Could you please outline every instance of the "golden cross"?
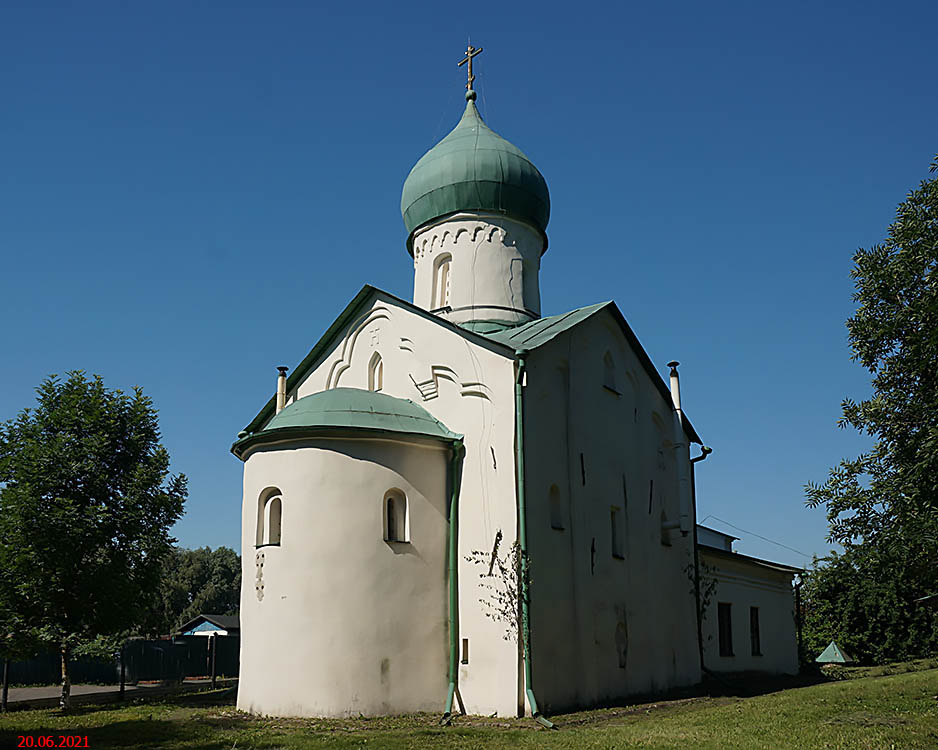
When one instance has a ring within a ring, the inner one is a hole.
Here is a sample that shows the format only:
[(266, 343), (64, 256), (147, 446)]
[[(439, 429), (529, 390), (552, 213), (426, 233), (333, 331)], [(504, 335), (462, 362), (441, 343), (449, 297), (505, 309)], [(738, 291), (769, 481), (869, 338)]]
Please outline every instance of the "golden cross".
[(482, 52), (483, 48), (475, 48), (469, 43), (466, 53), (466, 57), (458, 63), (458, 66), (462, 66), (468, 62), (468, 75), (467, 90), (472, 91), (473, 82), (475, 78), (472, 71), (472, 66), (473, 58)]

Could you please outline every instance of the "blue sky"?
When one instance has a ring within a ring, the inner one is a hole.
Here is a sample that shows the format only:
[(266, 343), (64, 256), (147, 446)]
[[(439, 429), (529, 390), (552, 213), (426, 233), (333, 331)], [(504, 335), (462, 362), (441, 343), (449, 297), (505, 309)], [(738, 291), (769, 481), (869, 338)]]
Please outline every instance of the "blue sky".
[(924, 177), (938, 144), (934, 32), (938, 19), (936, 3), (348, 3), (0, 3), (0, 314), (0, 419), (10, 418), (34, 399), (33, 389), (46, 375), (80, 368), (103, 376), (110, 387), (141, 386), (155, 400), (174, 467), (191, 479), (187, 515), (174, 530), (183, 546), (239, 546), (241, 465), (228, 451), (231, 441), (270, 396), (277, 364), (295, 365), (365, 281), (409, 299), (413, 276), (399, 212), (400, 188), (412, 164), (457, 122), (463, 107), (464, 69), (456, 67), (468, 39), (485, 49), (476, 66), (480, 110), (491, 127), (520, 146), (545, 174), (551, 193), (550, 247), (540, 273), (543, 311), (547, 314), (615, 298), (655, 363), (681, 360), (684, 406), (714, 454), (697, 471), (699, 518), (740, 537), (739, 551), (801, 565), (800, 555), (730, 528), (716, 518), (810, 554), (827, 551), (824, 513), (804, 508), (803, 485), (867, 443), (835, 426), (842, 397), (868, 394), (868, 374), (850, 360), (844, 321), (852, 312), (851, 254), (882, 239), (899, 200)]

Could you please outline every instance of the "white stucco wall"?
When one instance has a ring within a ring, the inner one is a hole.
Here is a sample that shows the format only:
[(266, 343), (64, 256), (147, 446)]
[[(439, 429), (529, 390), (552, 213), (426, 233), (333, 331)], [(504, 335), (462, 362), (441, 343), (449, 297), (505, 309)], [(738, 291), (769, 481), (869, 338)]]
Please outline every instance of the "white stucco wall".
[[(528, 525), (532, 581), (533, 679), (537, 698), (546, 712), (696, 683), (700, 678), (693, 585), (687, 569), (692, 561), (692, 535), (683, 536), (677, 529), (667, 533), (671, 546), (662, 545), (661, 518), (679, 519), (677, 460), (689, 461), (688, 450), (673, 450), (672, 406), (655, 387), (611, 315), (604, 311), (530, 354), (525, 402)], [(551, 528), (549, 495), (552, 484), (558, 487), (563, 508), (564, 530)], [(612, 557), (611, 508), (619, 508), (623, 559)], [(614, 359), (616, 392), (604, 387), (606, 352)], [(624, 650), (625, 666), (619, 664)]]
[[(602, 312), (529, 355), (525, 397), (526, 468), (532, 584), (534, 690), (545, 713), (694, 683), (700, 679), (690, 565), (693, 539), (675, 530), (665, 533), (670, 545), (662, 544), (661, 520), (677, 521), (680, 513), (677, 461), (688, 461), (687, 446), (675, 451), (671, 406), (642, 367), (611, 314)], [(240, 708), (284, 715), (334, 715), (443, 709), (447, 676), (445, 480), (445, 454), (414, 447), (357, 443), (354, 451), (321, 445), (252, 454), (245, 467), (244, 550), (253, 550), (257, 494), (273, 483), (284, 492), (284, 540), (281, 548), (265, 548), (265, 599), (255, 600), (256, 560), (245, 553)], [(417, 402), (466, 440), (459, 517), (459, 637), (469, 640), (469, 664), (459, 664), (459, 688), (469, 713), (514, 715), (525, 707), (521, 664), (515, 644), (505, 640), (505, 626), (487, 616), (484, 569), (466, 560), (472, 551), (490, 552), (497, 532), (502, 531), (501, 551), (507, 551), (517, 536), (513, 352), (478, 337), (454, 331), (378, 291), (287, 396), (287, 402), (336, 386), (367, 388), (369, 366), (377, 352), (384, 365), (383, 393)], [(413, 493), (427, 509), (426, 541), (418, 556), (389, 556), (392, 574), (381, 567), (388, 551), (381, 534), (379, 506), (370, 503), (393, 485)], [(394, 598), (387, 629), (365, 624), (346, 629), (390, 586), (392, 591), (414, 590)], [(555, 484), (563, 505), (564, 529), (552, 529), (548, 495)], [(610, 509), (618, 507), (623, 559), (612, 556)], [(293, 624), (299, 622), (289, 647), (267, 640), (265, 634)], [(305, 498), (305, 515), (291, 513), (286, 482)], [(606, 353), (615, 361), (615, 390), (604, 388)], [(291, 534), (308, 537), (301, 552), (287, 542)], [(321, 582), (309, 572), (325, 567), (332, 572)], [(330, 602), (329, 617), (322, 618), (322, 601)], [(299, 664), (320, 670), (312, 678)], [(298, 657), (290, 648), (302, 642)]]
[[(705, 667), (714, 671), (727, 672), (756, 671), (770, 673), (796, 674), (798, 670), (797, 640), (792, 582), (792, 574), (775, 570), (741, 559), (733, 560), (724, 555), (712, 554), (701, 548), (700, 557), (703, 566), (702, 577), (710, 576), (716, 579), (716, 588), (711, 598), (702, 625)], [(721, 601), (731, 605), (733, 656), (720, 656), (717, 606)], [(750, 635), (750, 607), (759, 607), (760, 655), (752, 655)]]
[(414, 304), (428, 310), (438, 306), (433, 303), (434, 272), (440, 257), (445, 254), (452, 255), (449, 304), (453, 311), (443, 315), (454, 322), (473, 320), (501, 320), (524, 323), (540, 316), (540, 303), (538, 276), (544, 241), (542, 234), (526, 224), (501, 215), (481, 213), (466, 213), (447, 217), (418, 231), (413, 240), (415, 274)]
[[(519, 675), (515, 645), (503, 640), (504, 628), (487, 617), (478, 600), (486, 595), (480, 569), (465, 559), (474, 550), (491, 550), (498, 529), (503, 533), (502, 549), (508, 549), (517, 536), (514, 464), (514, 360), (511, 352), (481, 339), (467, 338), (403, 307), (392, 299), (379, 293), (370, 305), (337, 336), (335, 345), (288, 397), (289, 404), (299, 397), (337, 386), (368, 388), (368, 366), (377, 351), (384, 361), (384, 393), (417, 402), (454, 431), (465, 435), (465, 455), (461, 488), (459, 531), (459, 583), (460, 639), (469, 638), (470, 663), (460, 666), (460, 692), (470, 713), (512, 715), (518, 711)], [(442, 711), (446, 696), (445, 685), (433, 710)], [(441, 596), (446, 593), (446, 577), (439, 578)], [(308, 633), (310, 640), (319, 637), (315, 628)], [(345, 555), (356, 553), (350, 546)], [(447, 677), (445, 664), (440, 675)]]
[[(242, 530), (241, 666), (237, 707), (256, 713), (283, 716), (349, 716), (438, 710), (446, 689), (447, 642), (446, 555), (448, 449), (438, 445), (425, 446), (373, 440), (319, 440), (257, 448), (245, 460)], [(280, 545), (255, 548), (258, 498), (269, 486), (279, 488), (282, 499), (282, 537)], [(383, 523), (384, 495), (390, 489), (400, 489), (408, 499), (410, 544), (384, 542)]]

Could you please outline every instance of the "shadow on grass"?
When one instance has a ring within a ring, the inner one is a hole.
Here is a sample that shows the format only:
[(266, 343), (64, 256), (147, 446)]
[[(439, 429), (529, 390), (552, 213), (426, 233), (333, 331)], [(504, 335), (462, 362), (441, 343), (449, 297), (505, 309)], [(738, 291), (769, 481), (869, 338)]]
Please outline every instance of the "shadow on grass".
[(705, 673), (704, 678), (699, 687), (702, 694), (715, 697), (751, 697), (773, 693), (796, 688), (807, 687), (832, 681), (818, 669), (810, 669), (797, 675), (769, 675), (761, 673)]

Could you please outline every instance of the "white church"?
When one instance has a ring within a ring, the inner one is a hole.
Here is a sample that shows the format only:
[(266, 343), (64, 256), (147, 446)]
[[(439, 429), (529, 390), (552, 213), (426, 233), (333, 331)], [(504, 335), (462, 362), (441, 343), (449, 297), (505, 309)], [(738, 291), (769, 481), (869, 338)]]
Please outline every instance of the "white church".
[[(412, 303), (369, 285), (362, 288), (288, 377), (281, 367), (275, 394), (239, 435), (231, 450), (243, 463), (240, 709), (274, 716), (365, 716), (418, 712), (548, 716), (559, 711), (602, 704), (699, 683), (703, 670), (797, 672), (792, 568), (735, 554), (728, 536), (697, 527), (693, 470), (707, 450), (681, 406), (677, 363), (671, 363), (669, 386), (643, 349), (615, 302), (605, 302), (542, 318), (538, 278), (547, 243), (550, 202), (546, 180), (522, 151), (487, 127), (475, 106), (470, 46), (466, 110), (453, 130), (418, 161), (404, 183), (401, 208), (415, 270)], [(701, 557), (717, 581), (709, 603), (699, 606)]]

